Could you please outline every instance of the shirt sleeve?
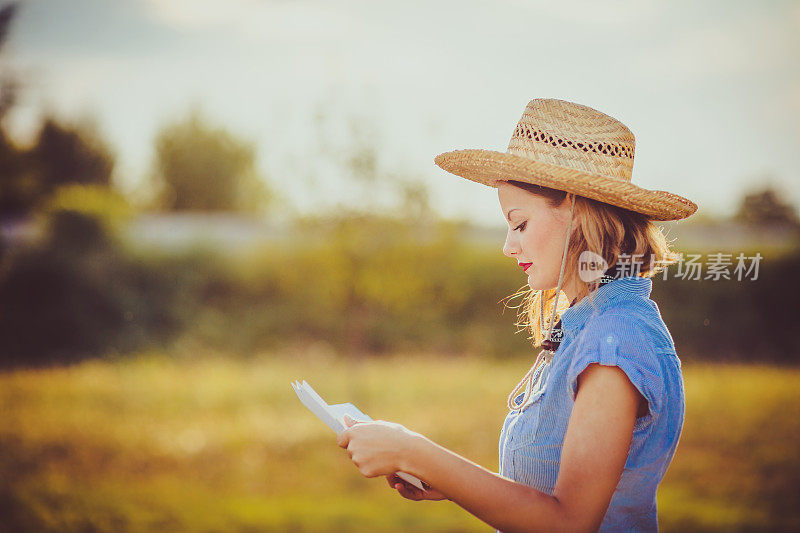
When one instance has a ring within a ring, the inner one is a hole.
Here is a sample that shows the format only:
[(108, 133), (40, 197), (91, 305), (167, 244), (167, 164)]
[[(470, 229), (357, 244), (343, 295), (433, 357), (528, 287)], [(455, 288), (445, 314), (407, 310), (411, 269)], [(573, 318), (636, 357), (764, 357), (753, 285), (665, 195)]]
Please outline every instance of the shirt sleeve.
[(567, 381), (571, 398), (575, 400), (578, 388), (577, 377), (589, 364), (598, 363), (604, 366), (616, 366), (622, 369), (630, 381), (648, 402), (648, 414), (641, 420), (637, 420), (637, 428), (649, 424), (662, 411), (665, 382), (661, 363), (652, 334), (648, 329), (643, 319), (634, 315), (616, 312), (612, 314), (605, 313), (595, 318), (588, 323), (583, 331), (567, 373)]

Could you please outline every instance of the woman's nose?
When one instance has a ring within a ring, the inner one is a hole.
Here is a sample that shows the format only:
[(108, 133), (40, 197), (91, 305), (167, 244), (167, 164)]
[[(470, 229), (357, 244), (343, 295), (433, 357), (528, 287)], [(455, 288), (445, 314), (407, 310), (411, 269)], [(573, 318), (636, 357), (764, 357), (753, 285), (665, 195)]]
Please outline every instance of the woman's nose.
[(507, 235), (506, 240), (503, 246), (503, 254), (509, 257), (513, 257), (519, 250), (518, 244), (514, 238), (511, 235)]

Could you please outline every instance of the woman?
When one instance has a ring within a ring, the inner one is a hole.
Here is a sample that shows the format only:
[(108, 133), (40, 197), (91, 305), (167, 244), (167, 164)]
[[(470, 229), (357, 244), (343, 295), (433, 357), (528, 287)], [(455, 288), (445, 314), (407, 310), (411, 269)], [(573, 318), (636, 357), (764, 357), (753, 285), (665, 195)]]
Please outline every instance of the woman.
[[(500, 473), (494, 473), (400, 425), (383, 421), (363, 423), (345, 419), (349, 427), (337, 439), (365, 477), (386, 476), (389, 484), (408, 500), (449, 499), (500, 531), (657, 531), (656, 489), (674, 455), (684, 420), (683, 377), (673, 341), (650, 295), (653, 275), (678, 258), (653, 220), (682, 220), (698, 209), (691, 201), (668, 192), (646, 190), (631, 183), (635, 136), (620, 121), (586, 106), (554, 99), (539, 99), (529, 102), (505, 153), (483, 150), (461, 150), (438, 155), (435, 163), (451, 173), (497, 188), (500, 205), (509, 227), (503, 252), (526, 270), (529, 289), (522, 312), (534, 342), (544, 348), (527, 374), (507, 398), (510, 411), (501, 430), (499, 447)], [(425, 492), (396, 477), (398, 471), (412, 474), (428, 484)]]

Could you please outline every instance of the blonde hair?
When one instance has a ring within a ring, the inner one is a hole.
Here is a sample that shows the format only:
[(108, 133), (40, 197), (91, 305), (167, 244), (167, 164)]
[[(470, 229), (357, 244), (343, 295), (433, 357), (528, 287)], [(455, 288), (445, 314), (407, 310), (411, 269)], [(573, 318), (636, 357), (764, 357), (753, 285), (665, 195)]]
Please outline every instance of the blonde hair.
[[(672, 251), (666, 237), (650, 218), (643, 214), (580, 196), (575, 196), (573, 228), (567, 251), (563, 285), (578, 287), (577, 301), (588, 295), (593, 304), (594, 291), (598, 285), (597, 281), (585, 282), (579, 278), (579, 256), (587, 250), (599, 255), (611, 266), (619, 262), (626, 264), (626, 273), (649, 278), (664, 270), (667, 266), (680, 260), (680, 254)], [(507, 307), (519, 309), (515, 325), (530, 332), (529, 338), (535, 347), (542, 344), (556, 298), (556, 289), (532, 290), (527, 285), (500, 301)], [(558, 207), (569, 197), (567, 192), (509, 179), (508, 183), (545, 198), (551, 207)], [(555, 321), (570, 305), (563, 293), (559, 298)], [(522, 296), (522, 303), (516, 306), (507, 306), (505, 301)]]

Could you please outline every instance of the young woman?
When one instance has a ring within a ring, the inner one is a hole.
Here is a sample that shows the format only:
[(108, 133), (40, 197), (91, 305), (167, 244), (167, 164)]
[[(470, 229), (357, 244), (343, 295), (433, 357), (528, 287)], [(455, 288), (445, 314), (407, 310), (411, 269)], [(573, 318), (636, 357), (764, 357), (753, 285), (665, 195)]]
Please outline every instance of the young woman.
[[(696, 212), (696, 204), (672, 193), (644, 189), (631, 183), (635, 142), (633, 134), (620, 121), (586, 106), (554, 99), (539, 99), (529, 102), (505, 153), (485, 150), (460, 150), (438, 155), (435, 163), (451, 173), (497, 188), (501, 210), (509, 225), (503, 253), (516, 260), (526, 273), (529, 288), (521, 314), (534, 342), (543, 348), (531, 369), (508, 397), (509, 413), (501, 429), (499, 448), (500, 472), (495, 473), (398, 424), (382, 421), (364, 423), (347, 420), (348, 427), (337, 440), (365, 477), (385, 476), (392, 487), (409, 500), (449, 499), (499, 531), (657, 531), (656, 489), (674, 455), (684, 420), (684, 394), (681, 364), (656, 304), (650, 297), (653, 276), (678, 258), (653, 220), (680, 220)], [(401, 480), (395, 472), (407, 472), (425, 481), (425, 492)]]

